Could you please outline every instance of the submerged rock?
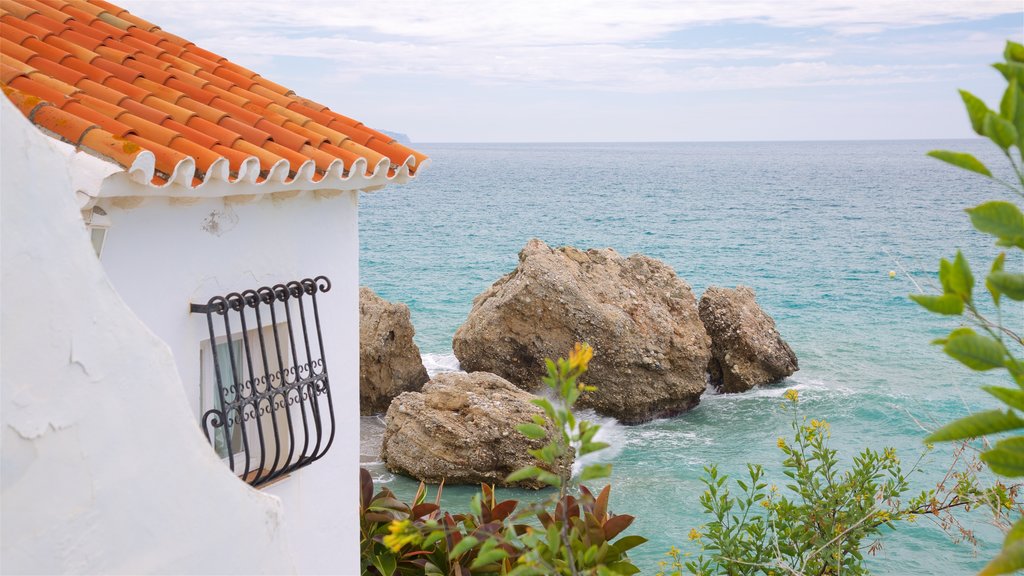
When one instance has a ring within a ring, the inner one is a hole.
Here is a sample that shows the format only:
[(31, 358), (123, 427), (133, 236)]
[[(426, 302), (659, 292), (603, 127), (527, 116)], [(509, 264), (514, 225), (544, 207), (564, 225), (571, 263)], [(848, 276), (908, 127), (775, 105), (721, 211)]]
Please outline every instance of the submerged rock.
[(725, 392), (743, 392), (755, 386), (779, 381), (798, 370), (797, 356), (778, 333), (773, 319), (756, 304), (754, 289), (740, 285), (735, 290), (711, 286), (707, 289), (700, 300), (699, 314), (712, 341), (712, 359), (709, 366), (712, 384)]
[(366, 287), (361, 287), (359, 296), (360, 326), (360, 414), (366, 415), (384, 412), (388, 407), (392, 399), (403, 392), (419, 390), (429, 379), (418, 348), (413, 340), (415, 331), (411, 322), (409, 308), (405, 304), (388, 302)]
[(672, 268), (657, 260), (638, 254), (624, 258), (612, 249), (582, 251), (571, 247), (553, 249), (535, 238), (520, 252), (518, 267), (475, 298), (466, 322), (457, 331), (452, 344), (463, 370), (492, 372), (527, 390), (536, 390), (545, 371), (544, 358), (564, 357), (576, 342), (587, 342), (596, 350), (584, 381), (598, 390), (584, 394), (578, 403), (631, 425), (694, 408), (706, 386), (706, 369), (711, 356), (709, 339), (699, 318), (695, 298), (689, 284), (678, 278)]
[[(492, 373), (439, 373), (418, 392), (408, 392), (396, 397), (387, 412), (381, 455), (389, 470), (432, 483), (465, 484), (488, 483), (506, 487), (505, 477), (522, 467), (540, 465), (526, 450), (541, 448), (547, 441), (529, 439), (516, 430), (517, 425), (530, 422), (533, 414), (543, 415), (543, 410), (529, 402), (535, 397)], [(566, 472), (571, 465), (572, 457), (566, 457), (559, 463), (558, 471)], [(515, 484), (522, 487), (537, 488), (544, 486), (533, 481)]]

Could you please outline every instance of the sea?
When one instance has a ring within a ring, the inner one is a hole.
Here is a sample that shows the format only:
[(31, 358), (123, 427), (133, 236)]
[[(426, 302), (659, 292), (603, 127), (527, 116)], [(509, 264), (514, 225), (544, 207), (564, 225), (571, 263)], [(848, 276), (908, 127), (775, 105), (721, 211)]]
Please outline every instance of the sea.
[[(977, 410), (999, 406), (980, 386), (1011, 383), (1005, 373), (975, 374), (946, 357), (931, 341), (957, 326), (957, 319), (929, 314), (908, 299), (908, 293), (936, 290), (938, 261), (962, 249), (980, 280), (998, 251), (990, 238), (973, 230), (964, 209), (990, 199), (1010, 199), (1009, 191), (992, 181), (925, 156), (933, 148), (971, 152), (1007, 179), (1006, 160), (995, 146), (980, 140), (697, 143), (422, 144), (415, 147), (432, 157), (430, 167), (411, 184), (360, 195), (360, 282), (387, 299), (408, 304), (425, 365), (431, 373), (459, 369), (450, 341), (478, 294), (517, 265), (519, 250), (533, 237), (555, 247), (612, 248), (624, 255), (639, 253), (667, 262), (698, 296), (709, 286), (749, 285), (799, 359), (800, 371), (782, 382), (739, 394), (704, 393), (697, 408), (674, 417), (629, 427), (589, 412), (583, 415), (602, 425), (601, 437), (612, 446), (594, 458), (612, 464), (611, 510), (637, 517), (629, 531), (650, 540), (629, 554), (645, 574), (654, 574), (672, 545), (696, 556), (701, 550), (687, 535), (710, 520), (699, 504), (704, 468), (715, 463), (721, 473), (743, 479), (747, 463), (764, 464), (770, 482), (785, 486), (777, 437), (792, 437), (790, 414), (782, 408), (784, 391), (796, 388), (804, 416), (827, 420), (844, 468), (861, 449), (895, 447), (906, 471), (916, 466), (908, 498), (941, 482), (955, 459), (948, 444), (925, 454), (926, 431)], [(876, 574), (969, 574), (978, 571), (1000, 546), (1003, 537), (978, 510), (962, 518), (979, 542), (966, 542), (957, 528), (942, 529), (930, 515), (881, 535), (882, 548), (866, 560)], [(378, 483), (408, 500), (419, 482), (387, 472), (378, 455), (384, 419), (373, 416), (362, 418), (361, 459)], [(478, 488), (447, 486), (441, 502), (451, 510), (463, 510)], [(1024, 328), (1024, 305), (1008, 302), (1002, 320), (1019, 331)], [(526, 500), (539, 498), (536, 492), (504, 488), (498, 497)], [(1024, 271), (1019, 250), (1007, 263), (1008, 270)]]

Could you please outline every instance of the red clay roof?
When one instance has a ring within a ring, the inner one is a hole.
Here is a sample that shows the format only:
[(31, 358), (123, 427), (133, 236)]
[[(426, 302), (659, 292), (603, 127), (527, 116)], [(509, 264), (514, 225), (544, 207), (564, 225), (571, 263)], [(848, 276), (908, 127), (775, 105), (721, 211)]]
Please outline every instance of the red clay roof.
[(354, 177), (377, 184), (412, 178), (427, 158), (386, 135), (285, 88), (103, 0), (0, 0), (0, 83), (5, 94), (31, 122), (72, 145), (104, 157), (130, 170), (140, 170), (153, 186), (163, 186), (171, 180), (197, 189), (210, 180), (293, 183), (328, 188)]

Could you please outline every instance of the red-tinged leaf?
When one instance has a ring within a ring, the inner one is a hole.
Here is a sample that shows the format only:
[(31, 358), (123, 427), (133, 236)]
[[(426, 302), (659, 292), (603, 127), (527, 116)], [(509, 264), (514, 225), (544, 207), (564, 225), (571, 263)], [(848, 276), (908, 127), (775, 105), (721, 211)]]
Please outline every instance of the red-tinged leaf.
[(542, 511), (537, 514), (537, 518), (545, 529), (551, 524), (553, 523), (553, 519), (548, 512)]
[(501, 521), (508, 517), (515, 509), (519, 502), (515, 500), (506, 500), (496, 505), (491, 511), (492, 518), (497, 521)]
[(364, 513), (363, 517), (366, 521), (376, 523), (388, 523), (395, 518), (391, 514), (387, 513), (369, 511)]
[(414, 498), (412, 502), (415, 505), (421, 504), (425, 498), (426, 494), (426, 484), (421, 481), (418, 487)]
[(373, 481), (369, 472), (365, 468), (360, 468), (360, 486), (361, 492), (360, 505), (364, 510), (372, 500), (373, 492)]
[(439, 509), (438, 505), (431, 503), (423, 503), (412, 508), (410, 515), (412, 519), (419, 519), (430, 514)]
[(610, 491), (610, 484), (604, 487), (597, 498), (594, 509), (594, 514), (597, 519), (602, 522), (606, 519), (607, 515), (608, 503)]
[(623, 531), (630, 526), (634, 519), (634, 517), (629, 515), (619, 515), (609, 518), (604, 525), (604, 533), (606, 540), (610, 541)]

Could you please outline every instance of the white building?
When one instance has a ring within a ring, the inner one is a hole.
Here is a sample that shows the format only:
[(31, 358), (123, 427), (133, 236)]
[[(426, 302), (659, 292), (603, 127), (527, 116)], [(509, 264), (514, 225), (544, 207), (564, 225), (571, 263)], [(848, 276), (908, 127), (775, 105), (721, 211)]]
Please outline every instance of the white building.
[(0, 14), (0, 81), (3, 87), (2, 209), (2, 376), (3, 457), (0, 568), (4, 573), (102, 572), (243, 573), (358, 573), (358, 191), (408, 182), (428, 160), (383, 134), (319, 105), (104, 1), (6, 1)]

